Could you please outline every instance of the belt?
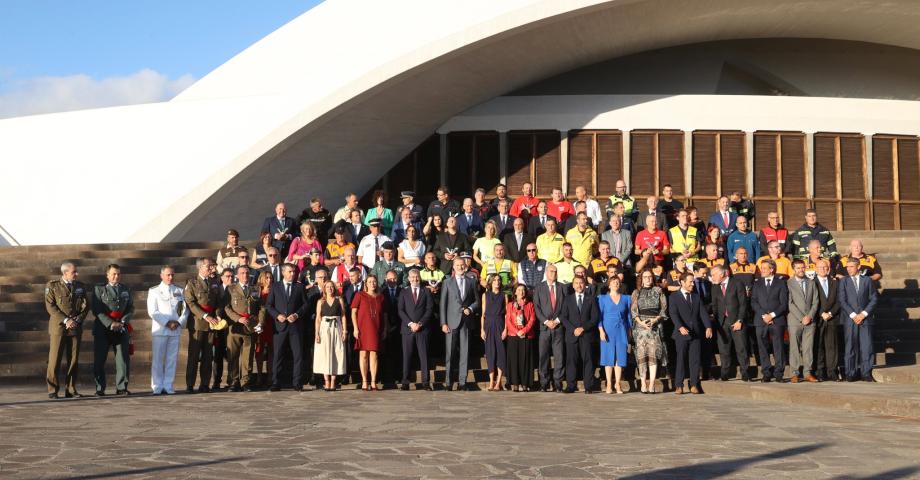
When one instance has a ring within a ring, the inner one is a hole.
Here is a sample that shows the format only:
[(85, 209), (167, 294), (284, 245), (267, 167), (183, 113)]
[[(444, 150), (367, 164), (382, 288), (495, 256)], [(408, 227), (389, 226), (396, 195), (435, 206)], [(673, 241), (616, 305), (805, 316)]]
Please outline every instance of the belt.
[(323, 316), (322, 319), (327, 322), (331, 322), (330, 323), (340, 319), (340, 317), (338, 316)]

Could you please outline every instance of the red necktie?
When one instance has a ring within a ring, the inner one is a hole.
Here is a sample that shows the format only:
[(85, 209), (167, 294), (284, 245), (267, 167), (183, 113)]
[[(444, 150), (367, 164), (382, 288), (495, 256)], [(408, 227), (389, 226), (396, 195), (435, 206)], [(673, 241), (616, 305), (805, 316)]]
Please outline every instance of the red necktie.
[(729, 216), (727, 212), (724, 212), (723, 215), (723, 222), (727, 230), (729, 227)]
[(556, 304), (556, 297), (554, 285), (549, 287), (551, 304), (553, 310), (555, 310)]
[[(726, 294), (726, 284), (723, 282), (721, 285), (721, 289), (723, 296), (723, 300)], [(725, 316), (728, 317), (728, 312), (726, 309)]]

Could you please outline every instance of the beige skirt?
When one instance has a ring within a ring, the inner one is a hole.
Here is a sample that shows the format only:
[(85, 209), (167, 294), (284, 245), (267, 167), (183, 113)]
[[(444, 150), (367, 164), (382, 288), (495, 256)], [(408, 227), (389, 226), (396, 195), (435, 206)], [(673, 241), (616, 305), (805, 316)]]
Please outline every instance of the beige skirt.
[(342, 325), (340, 317), (334, 317), (335, 320), (326, 320), (325, 318), (321, 320), (319, 329), (320, 343), (314, 345), (314, 355), (313, 370), (315, 374), (332, 375), (341, 375), (345, 374), (346, 366), (345, 346), (342, 340)]

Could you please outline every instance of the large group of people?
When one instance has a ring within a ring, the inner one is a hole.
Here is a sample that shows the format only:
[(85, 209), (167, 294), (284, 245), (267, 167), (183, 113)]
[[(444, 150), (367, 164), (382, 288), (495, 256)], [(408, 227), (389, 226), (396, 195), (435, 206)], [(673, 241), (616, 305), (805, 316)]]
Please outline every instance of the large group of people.
[[(667, 376), (674, 393), (702, 393), (701, 379), (731, 380), (754, 380), (751, 356), (759, 366), (761, 382), (873, 381), (872, 325), (882, 267), (854, 239), (846, 256), (839, 255), (835, 240), (810, 208), (801, 227), (789, 232), (776, 212), (768, 212), (766, 226), (754, 231), (755, 205), (737, 193), (720, 198), (706, 223), (695, 206), (683, 206), (666, 184), (661, 195), (635, 200), (620, 179), (614, 195), (599, 203), (578, 186), (572, 202), (556, 187), (548, 200), (535, 197), (530, 183), (523, 184), (520, 196), (512, 200), (503, 184), (489, 201), (483, 188), (459, 202), (442, 186), (426, 209), (415, 203), (415, 192), (401, 191), (399, 207), (391, 210), (384, 192), (375, 192), (365, 212), (353, 193), (333, 215), (315, 197), (296, 219), (281, 202), (264, 222), (258, 242), (250, 248), (240, 244), (238, 231), (229, 229), (226, 244), (214, 257), (198, 258), (195, 275), (182, 288), (174, 284), (174, 267), (161, 267), (161, 283), (146, 292), (152, 337), (152, 394), (173, 394), (180, 335), (189, 332), (185, 392), (303, 389), (306, 384), (332, 392), (351, 380), (349, 372), (360, 372), (360, 389), (371, 392), (387, 386), (408, 391), (420, 370), (420, 389), (433, 390), (430, 359), (444, 358), (444, 391), (469, 389), (469, 365), (485, 358), (489, 390), (577, 392), (591, 392), (623, 393), (622, 380), (634, 370), (640, 393), (656, 393), (656, 379)], [(77, 280), (77, 266), (67, 261), (45, 291), (50, 340), (47, 382), (49, 397), (59, 397), (59, 366), (66, 361), (65, 396), (77, 396), (75, 377), (83, 323), (93, 311), (95, 395), (106, 395), (105, 365), (109, 352), (115, 351), (116, 394), (127, 395), (133, 309), (130, 290), (118, 280), (121, 268), (113, 263), (106, 268), (107, 283), (90, 290)]]

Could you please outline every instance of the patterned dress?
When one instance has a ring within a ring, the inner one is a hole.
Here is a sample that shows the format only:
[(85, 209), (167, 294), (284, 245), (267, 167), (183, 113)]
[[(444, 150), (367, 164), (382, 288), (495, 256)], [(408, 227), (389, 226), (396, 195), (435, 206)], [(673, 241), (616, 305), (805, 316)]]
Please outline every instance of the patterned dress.
[[(645, 378), (648, 365), (667, 365), (667, 355), (665, 343), (662, 338), (662, 322), (667, 319), (667, 305), (665, 295), (659, 287), (654, 286), (650, 288), (641, 288), (634, 291), (632, 295), (631, 312), (633, 319), (633, 335), (635, 343), (635, 354), (641, 377)], [(639, 323), (650, 320), (657, 317), (662, 317), (650, 330)]]

